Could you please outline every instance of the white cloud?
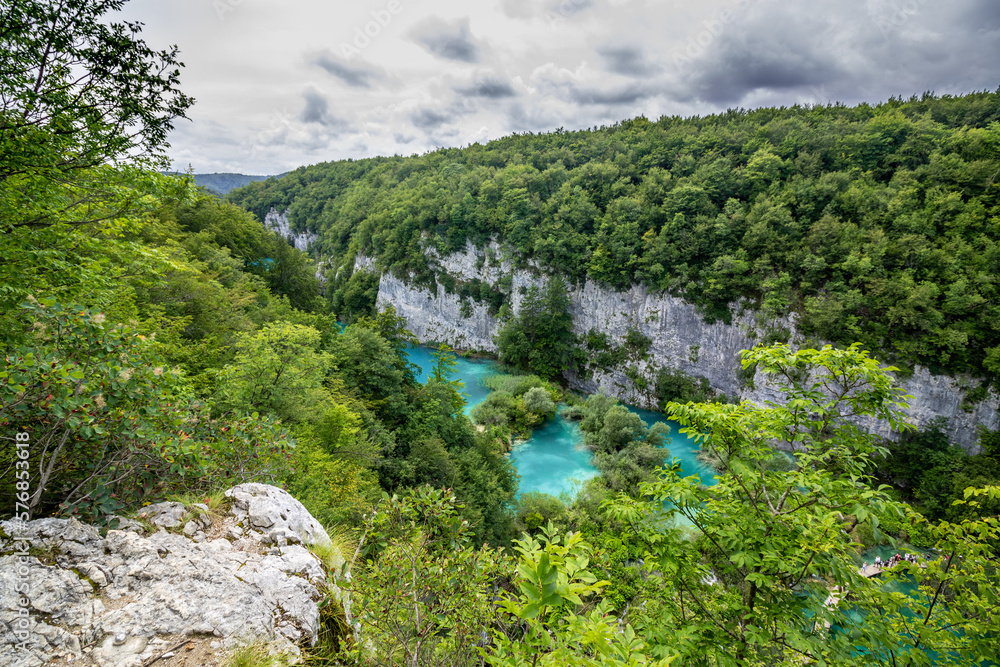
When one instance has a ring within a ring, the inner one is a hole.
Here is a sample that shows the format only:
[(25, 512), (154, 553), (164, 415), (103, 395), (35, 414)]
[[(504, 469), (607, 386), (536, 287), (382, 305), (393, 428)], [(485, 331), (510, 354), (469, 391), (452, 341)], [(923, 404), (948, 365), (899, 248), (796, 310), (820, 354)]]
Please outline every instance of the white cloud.
[(155, 49), (178, 43), (183, 61), (182, 88), (197, 99), (190, 122), (180, 120), (170, 138), (175, 166), (205, 172), (277, 173), (319, 161), (384, 154), (421, 152), (441, 146), (481, 142), (513, 132), (588, 127), (631, 117), (711, 113), (735, 106), (872, 101), (923, 92), (954, 93), (997, 88), (996, 62), (1000, 61), (1000, 13), (988, 0), (818, 0), (807, 5), (773, 0), (709, 0), (696, 4), (678, 0), (499, 0), (471, 3), (458, 0), (374, 0), (346, 3), (306, 0), (292, 4), (251, 0), (219, 0), (230, 8), (221, 14), (207, 0), (134, 0), (126, 6), (125, 17), (145, 22), (143, 36)]

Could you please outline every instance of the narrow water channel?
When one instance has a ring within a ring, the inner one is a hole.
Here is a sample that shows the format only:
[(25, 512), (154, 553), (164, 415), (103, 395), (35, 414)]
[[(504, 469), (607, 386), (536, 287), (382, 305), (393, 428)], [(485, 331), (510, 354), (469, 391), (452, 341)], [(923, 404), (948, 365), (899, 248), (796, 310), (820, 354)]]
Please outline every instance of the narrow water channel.
[[(516, 446), (510, 456), (521, 477), (519, 492), (538, 491), (558, 496), (563, 493), (573, 496), (582, 483), (599, 473), (590, 463), (591, 455), (582, 445), (583, 440), (577, 424), (563, 418), (561, 413), (541, 428), (535, 430), (529, 440)], [(671, 427), (671, 435), (667, 443), (671, 456), (680, 459), (685, 474), (697, 475), (704, 484), (714, 484), (712, 470), (697, 460), (697, 445), (685, 435), (679, 432), (679, 425), (665, 418), (662, 414), (627, 405), (649, 425), (657, 421), (665, 422)], [(466, 400), (466, 415), (490, 393), (482, 383), (482, 379), (498, 372), (497, 364), (489, 360), (460, 358), (453, 378), (463, 381)], [(419, 368), (418, 382), (427, 382), (429, 371), (433, 363), (433, 349), (420, 346), (409, 350), (409, 360)]]

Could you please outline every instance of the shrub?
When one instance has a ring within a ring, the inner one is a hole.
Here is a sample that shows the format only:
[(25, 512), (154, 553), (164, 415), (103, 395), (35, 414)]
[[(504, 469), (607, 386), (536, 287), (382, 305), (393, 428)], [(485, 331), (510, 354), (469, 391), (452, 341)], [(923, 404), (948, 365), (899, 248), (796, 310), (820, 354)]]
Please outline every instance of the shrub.
[(524, 394), (524, 403), (527, 410), (534, 413), (550, 418), (555, 415), (556, 407), (549, 394), (543, 387), (533, 387)]
[[(3, 370), (0, 374), (0, 428), (15, 427), (31, 437), (28, 487), (34, 491), (24, 501), (34, 513), (47, 513), (60, 509), (97, 519), (149, 498), (160, 497), (182, 487), (190, 491), (206, 489), (214, 485), (272, 478), (286, 469), (287, 435), (268, 419), (236, 413), (225, 422), (213, 419), (205, 408), (188, 400), (190, 390), (182, 377), (164, 369), (146, 339), (124, 326), (104, 326), (104, 315), (78, 306), (64, 306), (51, 298), (22, 304), (29, 324), (25, 345), (8, 348)], [(14, 499), (14, 449), (11, 438), (0, 452), (4, 499)]]
[(566, 505), (557, 497), (539, 491), (530, 491), (522, 494), (518, 499), (514, 509), (515, 513), (515, 529), (521, 532), (535, 532), (540, 527), (550, 522), (565, 529), (569, 524), (569, 513)]

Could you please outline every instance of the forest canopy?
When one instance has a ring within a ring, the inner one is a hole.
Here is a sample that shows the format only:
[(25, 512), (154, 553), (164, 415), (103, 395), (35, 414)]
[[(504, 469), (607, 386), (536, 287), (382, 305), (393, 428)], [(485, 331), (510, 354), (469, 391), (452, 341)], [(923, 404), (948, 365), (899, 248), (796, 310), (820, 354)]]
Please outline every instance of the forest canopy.
[[(119, 516), (164, 497), (207, 506), (233, 483), (252, 480), (283, 485), (337, 537), (340, 565), (321, 557), (331, 582), (317, 608), (326, 644), (306, 648), (309, 664), (381, 664), (401, 657), (410, 665), (622, 665), (979, 664), (994, 659), (1000, 620), (997, 575), (999, 487), (980, 483), (1000, 450), (996, 432), (982, 432), (985, 459), (948, 481), (962, 495), (945, 507), (970, 510), (931, 525), (869, 477), (881, 444), (848, 418), (867, 415), (903, 429), (904, 400), (885, 367), (857, 345), (815, 350), (763, 345), (745, 353), (741, 364), (783, 378), (784, 405), (668, 403), (668, 413), (717, 460), (718, 483), (706, 488), (667, 460), (666, 434), (601, 394), (577, 406), (580, 428), (603, 476), (586, 484), (571, 507), (541, 493), (517, 496), (518, 476), (494, 428), (477, 429), (466, 415), (451, 350), (441, 346), (423, 383), (406, 353), (415, 340), (394, 310), (364, 314), (372, 285), (345, 273), (331, 285), (353, 320), (345, 327), (324, 310), (312, 263), (245, 211), (154, 171), (171, 123), (191, 102), (177, 91), (176, 51), (154, 54), (136, 36), (140, 27), (102, 21), (123, 0), (0, 0), (0, 69), (0, 151), (0, 515), (73, 516), (114, 528)], [(812, 327), (856, 325), (842, 335), (877, 338), (900, 354), (982, 371), (996, 371), (996, 94), (867, 107), (770, 110), (691, 120), (635, 121), (591, 132), (512, 137), (490, 145), (423, 156), (325, 165), (251, 188), (234, 197), (255, 211), (291, 205), (294, 223), (318, 225), (338, 267), (360, 250), (377, 256), (382, 268), (428, 280), (425, 243), (449, 251), (496, 236), (572, 280), (588, 276), (618, 287), (636, 281), (685, 294), (714, 316), (742, 297), (775, 314), (795, 308)], [(552, 376), (569, 353), (563, 278), (531, 294), (510, 332), (512, 360)], [(883, 574), (891, 582), (915, 581), (913, 595), (900, 595), (857, 571), (857, 548), (892, 522), (938, 553)], [(554, 414), (561, 392), (538, 376), (489, 381), (503, 396), (491, 406), (494, 423), (513, 417), (528, 426)], [(919, 499), (940, 487), (912, 462), (916, 440), (903, 441), (884, 470)], [(926, 433), (937, 470), (951, 467), (945, 445)], [(773, 466), (778, 441), (795, 446), (795, 465)], [(851, 604), (830, 604), (828, 585), (851, 591)], [(548, 345), (548, 355), (533, 358), (521, 340)], [(649, 341), (630, 331), (626, 344), (642, 350)], [(587, 346), (611, 355), (595, 331)], [(495, 292), (479, 284), (479, 298), (495, 303)], [(346, 591), (359, 624), (347, 623)], [(31, 602), (47, 623), (60, 617)]]
[(520, 255), (574, 281), (590, 278), (619, 289), (636, 283), (684, 297), (701, 308), (708, 319), (728, 318), (733, 305), (746, 302), (769, 318), (795, 312), (802, 333), (846, 345), (858, 341), (893, 363), (994, 377), (1000, 372), (1000, 206), (1000, 92), (981, 92), (958, 97), (927, 95), (875, 105), (771, 108), (692, 118), (636, 119), (589, 130), (513, 135), (496, 141), (406, 157), (383, 157), (318, 164), (232, 192), (229, 198), (262, 217), (272, 208), (288, 211), (292, 226), (320, 232), (316, 251), (334, 267), (331, 294), (346, 286), (355, 254), (376, 256), (380, 268), (431, 286), (434, 276), (423, 251), (429, 246), (446, 253), (498, 239)]

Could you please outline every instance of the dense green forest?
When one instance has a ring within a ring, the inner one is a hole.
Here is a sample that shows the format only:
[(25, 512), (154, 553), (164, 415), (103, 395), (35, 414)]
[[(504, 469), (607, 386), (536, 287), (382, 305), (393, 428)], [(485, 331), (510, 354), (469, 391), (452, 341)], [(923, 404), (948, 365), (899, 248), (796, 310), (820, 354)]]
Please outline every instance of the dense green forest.
[[(740, 110), (700, 118), (635, 119), (591, 130), (514, 135), (483, 145), (443, 149), (424, 155), (334, 162), (299, 168), (280, 179), (254, 184), (230, 194), (230, 198), (262, 218), (270, 209), (288, 210), (292, 226), (320, 232), (317, 254), (333, 258), (331, 297), (339, 308), (346, 292), (358, 297), (365, 291), (350, 281), (350, 260), (359, 251), (379, 258), (379, 267), (427, 284), (432, 280), (423, 250), (430, 245), (445, 253), (495, 238), (572, 281), (588, 277), (619, 289), (637, 283), (682, 296), (701, 307), (707, 318), (727, 318), (731, 305), (746, 302), (769, 318), (794, 311), (805, 334), (843, 344), (859, 341), (901, 367), (916, 364), (993, 378), (1000, 372), (1000, 104), (1000, 91), (955, 97), (931, 95), (856, 107), (840, 105)], [(491, 290), (468, 290), (471, 297), (489, 301)]]
[[(95, 21), (120, 1), (82, 5), (70, 13), (44, 2), (15, 5), (1, 24), (4, 48), (3, 107), (0, 114), (0, 336), (5, 362), (0, 374), (0, 425), (4, 430), (2, 511), (13, 515), (21, 486), (32, 489), (23, 502), (33, 515), (72, 514), (99, 521), (146, 500), (207, 491), (255, 478), (285, 484), (330, 526), (355, 524), (383, 492), (429, 484), (454, 489), (472, 533), (494, 545), (509, 542), (516, 475), (495, 441), (477, 431), (463, 415), (459, 389), (448, 377), (446, 357), (431, 383), (418, 384), (404, 351), (414, 340), (391, 312), (360, 320), (343, 330), (325, 312), (313, 263), (243, 210), (196, 190), (191, 180), (160, 175), (165, 132), (192, 102), (176, 89), (175, 52), (156, 53), (127, 37), (130, 27)], [(119, 85), (101, 80), (99, 116), (93, 116), (96, 80), (64, 87), (65, 66), (105, 72), (101, 52), (120, 39), (129, 46), (114, 57)], [(17, 472), (13, 429), (31, 435), (28, 482)], [(78, 33), (79, 43), (62, 41), (61, 31)], [(125, 134), (123, 128), (137, 123), (146, 133)], [(42, 93), (27, 83), (42, 77)], [(40, 42), (23, 38), (38, 31)]]
[[(857, 416), (883, 420), (906, 433), (905, 398), (881, 364), (858, 345), (794, 350), (780, 343), (744, 352), (742, 364), (777, 377), (786, 400), (779, 405), (667, 402), (667, 412), (715, 460), (719, 479), (711, 488), (678, 474), (660, 425), (649, 426), (608, 396), (565, 397), (601, 472), (570, 504), (538, 493), (520, 496), (504, 437), (551, 418), (564, 391), (550, 380), (571, 353), (560, 280), (528, 296), (529, 309), (510, 323), (511, 362), (547, 375), (493, 377), (494, 394), (469, 421), (449, 350), (441, 347), (423, 384), (405, 355), (414, 338), (394, 311), (372, 312), (369, 279), (343, 275), (323, 299), (312, 260), (263, 227), (255, 215), (163, 173), (169, 130), (194, 102), (181, 92), (177, 50), (153, 51), (140, 38), (141, 27), (107, 20), (124, 0), (0, 0), (0, 514), (17, 518), (78, 517), (110, 530), (118, 517), (164, 497), (198, 501), (244, 480), (287, 487), (329, 529), (345, 556), (337, 568), (324, 561), (331, 585), (322, 601), (322, 642), (304, 649), (305, 662), (320, 665), (711, 665), (984, 665), (995, 659), (1000, 627), (998, 487), (989, 482), (1000, 458), (996, 433), (983, 432), (984, 452), (958, 474), (953, 453), (935, 432), (911, 433), (892, 449), (854, 424)], [(421, 234), (448, 250), (497, 234), (574, 280), (586, 272), (619, 287), (637, 278), (690, 295), (710, 316), (735, 297), (765, 297), (761, 308), (842, 306), (836, 317), (856, 319), (858, 337), (877, 336), (890, 312), (853, 310), (845, 295), (879, 299), (878, 286), (910, 277), (936, 296), (912, 306), (946, 330), (968, 334), (968, 350), (945, 359), (919, 321), (891, 340), (897, 354), (989, 372), (995, 262), (995, 152), (997, 95), (980, 94), (856, 109), (768, 110), (709, 119), (638, 121), (594, 132), (512, 137), (486, 147), (333, 165), (253, 186), (236, 198), (256, 211), (291, 203), (296, 221), (322, 224), (324, 249), (342, 262), (361, 249), (378, 254), (384, 267), (427, 280)], [(776, 219), (793, 228), (799, 228), (825, 254), (833, 236), (852, 246), (818, 270), (826, 283), (781, 278), (800, 246), (767, 234)], [(868, 543), (903, 536), (928, 548), (922, 566), (904, 564), (874, 582), (858, 573), (859, 550)], [(717, 282), (718, 259), (673, 263), (671, 254), (705, 238), (704, 224), (746, 269), (743, 282)], [(874, 202), (916, 206), (897, 218), (914, 227), (891, 244)], [(635, 233), (643, 246), (649, 220), (657, 229), (620, 276), (607, 261)], [(801, 135), (833, 147), (796, 150), (777, 129), (799, 118)], [(696, 145), (731, 126), (771, 134), (740, 142)], [(872, 476), (877, 467), (926, 506), (924, 517)], [(936, 469), (951, 471), (945, 492), (915, 459), (929, 448)], [(332, 583), (351, 597), (356, 627), (350, 627)], [(880, 132), (895, 123), (916, 128), (883, 145)], [(777, 245), (751, 260), (752, 238)], [(302, 185), (307, 175), (329, 172), (331, 180)], [(976, 290), (966, 309), (946, 305)], [(849, 592), (842, 604), (825, 603), (837, 589)], [(908, 596), (882, 584), (909, 584)], [(795, 447), (794, 462), (775, 451)], [(574, 162), (589, 150), (596, 161)]]

